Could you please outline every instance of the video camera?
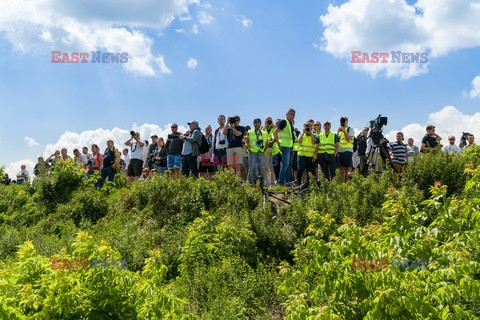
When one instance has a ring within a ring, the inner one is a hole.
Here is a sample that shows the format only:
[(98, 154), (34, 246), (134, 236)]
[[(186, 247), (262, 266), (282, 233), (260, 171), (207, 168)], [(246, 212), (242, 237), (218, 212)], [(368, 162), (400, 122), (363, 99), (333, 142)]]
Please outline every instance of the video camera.
[(374, 144), (377, 145), (380, 143), (380, 140), (384, 139), (383, 131), (382, 130), (383, 126), (387, 125), (388, 119), (387, 117), (383, 117), (380, 115), (375, 119), (370, 121), (370, 131), (369, 138), (372, 138)]

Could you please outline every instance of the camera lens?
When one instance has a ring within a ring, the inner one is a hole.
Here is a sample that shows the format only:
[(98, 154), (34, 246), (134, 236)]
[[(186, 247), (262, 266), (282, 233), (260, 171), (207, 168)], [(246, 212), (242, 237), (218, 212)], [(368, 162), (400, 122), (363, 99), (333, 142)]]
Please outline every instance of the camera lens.
[(267, 120), (267, 124), (270, 124), (268, 125), (272, 124), (272, 120)]
[(130, 131), (130, 135), (133, 136), (137, 134), (133, 131)]

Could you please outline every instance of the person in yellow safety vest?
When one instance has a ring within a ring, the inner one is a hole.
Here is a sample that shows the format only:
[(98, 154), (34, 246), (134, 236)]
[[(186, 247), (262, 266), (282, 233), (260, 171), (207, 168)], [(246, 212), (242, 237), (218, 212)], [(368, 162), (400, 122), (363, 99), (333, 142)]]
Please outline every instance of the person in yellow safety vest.
[(338, 136), (334, 133), (330, 131), (331, 127), (331, 123), (327, 120), (324, 124), (324, 131), (320, 135), (318, 151), (318, 157), (324, 178), (331, 181), (335, 174), (336, 166), (337, 162), (336, 158), (339, 150), (339, 144), (340, 140)]
[(273, 151), (279, 152), (278, 146), (274, 145), (274, 138), (273, 133), (275, 129), (275, 126), (272, 120), (272, 116), (266, 116), (264, 126), (262, 130), (266, 133), (267, 137), (267, 141), (265, 145), (265, 150), (264, 154), (265, 156), (265, 166), (264, 171), (265, 179), (265, 184), (268, 186), (273, 186), (276, 180), (273, 163)]
[(275, 142), (280, 150), (282, 154), (282, 162), (279, 175), (278, 181), (278, 185), (283, 185), (292, 181), (292, 167), (293, 151), (293, 147), (295, 140), (295, 135), (293, 123), (295, 116), (295, 110), (291, 108), (286, 111), (286, 118), (280, 121), (277, 126), (274, 132)]
[(267, 141), (267, 135), (265, 131), (261, 130), (261, 120), (258, 118), (253, 121), (254, 128), (248, 131), (246, 139), (246, 145), (249, 155), (249, 169), (247, 178), (249, 183), (252, 184), (254, 180), (257, 180), (257, 178), (264, 179), (264, 173), (265, 159), (264, 152)]
[(340, 118), (340, 126), (337, 131), (337, 134), (340, 140), (340, 146), (338, 154), (340, 169), (341, 176), (343, 181), (346, 182), (348, 181), (348, 176), (352, 169), (353, 165), (353, 152), (354, 130), (348, 126), (348, 119), (345, 115)]
[(303, 131), (298, 138), (300, 148), (298, 152), (298, 163), (299, 169), (298, 171), (297, 182), (299, 186), (302, 182), (303, 172), (306, 171), (306, 177), (305, 181), (308, 182), (309, 178), (308, 174), (311, 173), (315, 176), (315, 166), (314, 164), (317, 157), (318, 146), (317, 141), (313, 133), (312, 123), (308, 122), (304, 122)]

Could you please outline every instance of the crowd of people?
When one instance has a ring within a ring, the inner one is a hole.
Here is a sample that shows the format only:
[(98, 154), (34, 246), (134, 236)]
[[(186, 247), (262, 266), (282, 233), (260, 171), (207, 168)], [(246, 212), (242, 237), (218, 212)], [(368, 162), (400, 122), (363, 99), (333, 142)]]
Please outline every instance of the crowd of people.
[[(338, 128), (332, 131), (332, 124), (328, 121), (322, 122), (311, 119), (295, 128), (295, 110), (291, 108), (286, 111), (285, 118), (273, 120), (272, 116), (266, 116), (263, 122), (259, 117), (253, 120), (252, 126), (242, 126), (240, 116), (235, 116), (227, 118), (223, 115), (217, 116), (218, 126), (214, 131), (208, 124), (203, 133), (197, 121), (188, 122), (189, 129), (183, 133), (178, 131), (178, 124), (171, 124), (171, 131), (165, 139), (154, 134), (150, 137), (152, 141), (143, 140), (138, 132), (131, 131), (129, 140), (125, 141), (121, 154), (112, 140), (107, 140), (107, 147), (102, 155), (97, 144), (92, 144), (90, 150), (86, 147), (73, 150), (73, 157), (69, 156), (66, 148), (57, 151), (46, 159), (39, 157), (33, 173), (37, 176), (54, 171), (56, 162), (70, 159), (84, 168), (87, 178), (96, 173), (99, 177), (97, 186), (102, 187), (105, 181), (112, 181), (116, 173), (125, 171), (129, 183), (135, 180), (148, 180), (158, 175), (170, 174), (174, 179), (181, 175), (212, 179), (214, 174), (220, 170), (229, 168), (241, 179), (254, 183), (260, 180), (268, 186), (277, 185), (284, 186), (292, 182), (299, 184), (308, 182), (310, 174), (317, 179), (322, 177), (331, 181), (338, 168), (343, 181), (347, 182), (352, 170), (356, 169), (363, 174), (367, 174), (369, 166), (380, 172), (384, 164), (389, 163), (399, 174), (405, 169), (409, 161), (414, 161), (414, 154), (436, 150), (461, 155), (462, 149), (456, 145), (454, 136), (448, 136), (448, 143), (442, 147), (440, 143), (442, 138), (435, 133), (435, 126), (429, 125), (419, 147), (415, 146), (413, 138), (409, 138), (405, 145), (403, 132), (397, 132), (395, 141), (389, 142), (382, 136), (380, 140), (372, 138), (372, 127), (366, 127), (356, 137), (353, 129), (348, 124), (348, 118), (342, 115)], [(4, 183), (25, 184), (30, 177), (25, 165), (21, 165), (21, 170), (13, 182), (7, 175)], [(473, 134), (468, 134), (464, 148), (475, 144)]]

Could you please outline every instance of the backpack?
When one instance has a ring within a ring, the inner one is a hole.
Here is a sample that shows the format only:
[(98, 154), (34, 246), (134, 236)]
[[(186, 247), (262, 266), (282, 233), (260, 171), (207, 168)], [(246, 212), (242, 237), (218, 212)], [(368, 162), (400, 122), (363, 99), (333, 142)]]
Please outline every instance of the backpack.
[(200, 154), (204, 154), (208, 152), (210, 148), (210, 145), (206, 138), (204, 134), (200, 131), (201, 135), (201, 140), (199, 147), (199, 152)]

